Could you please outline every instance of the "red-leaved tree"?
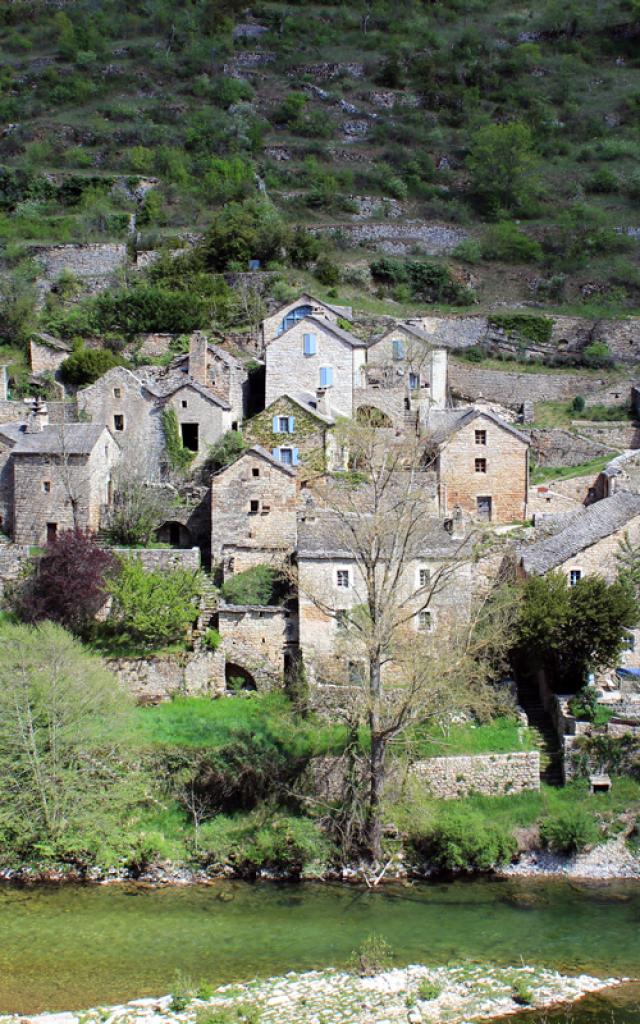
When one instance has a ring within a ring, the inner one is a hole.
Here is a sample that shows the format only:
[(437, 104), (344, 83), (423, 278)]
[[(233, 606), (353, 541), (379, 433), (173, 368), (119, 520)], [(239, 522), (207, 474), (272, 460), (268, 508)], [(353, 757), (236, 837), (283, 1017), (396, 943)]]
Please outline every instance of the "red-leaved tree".
[(90, 632), (96, 616), (106, 599), (105, 582), (119, 570), (119, 563), (112, 552), (103, 548), (92, 533), (78, 529), (60, 532), (35, 563), (27, 575), (13, 590), (11, 601), (16, 611), (25, 622), (34, 623), (44, 620), (50, 620), (58, 623), (80, 637), (86, 637)]

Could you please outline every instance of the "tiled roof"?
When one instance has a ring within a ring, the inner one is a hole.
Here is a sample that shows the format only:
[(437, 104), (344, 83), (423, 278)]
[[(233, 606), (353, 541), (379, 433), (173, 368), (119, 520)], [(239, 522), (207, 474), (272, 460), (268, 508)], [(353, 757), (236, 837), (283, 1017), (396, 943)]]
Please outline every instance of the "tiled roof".
[[(321, 511), (300, 519), (298, 526), (298, 558), (325, 559), (347, 559), (354, 558), (354, 546), (350, 539), (352, 535), (348, 523), (350, 517), (355, 525), (356, 530), (364, 529), (367, 514), (351, 513), (338, 514)], [(407, 558), (445, 558), (455, 556), (464, 546), (464, 541), (453, 537), (444, 527), (442, 521), (435, 517), (425, 517), (421, 522), (420, 536), (416, 532), (409, 546), (411, 550), (407, 550)], [(390, 532), (390, 541), (393, 542), (393, 528)]]
[(13, 455), (32, 454), (75, 455), (87, 455), (91, 453), (105, 431), (109, 433), (103, 425), (88, 423), (70, 423), (63, 425), (53, 425), (45, 426), (42, 430), (31, 433), (21, 432), (19, 437), (13, 449)]
[[(209, 341), (207, 347), (208, 351), (212, 353), (217, 357), (230, 366), (242, 368), (243, 365), (241, 361), (220, 347)], [(172, 365), (177, 366), (189, 360), (189, 351), (180, 355), (173, 360)]]
[(317, 396), (311, 392), (301, 391), (289, 392), (284, 394), (274, 401), (278, 401), (282, 398), (286, 398), (303, 409), (306, 412), (320, 420), (327, 425), (334, 425), (335, 423), (333, 416), (320, 413), (317, 408)]
[(145, 379), (141, 378), (146, 390), (156, 397), (162, 399), (167, 398), (182, 388), (190, 388), (199, 393), (202, 397), (225, 410), (229, 410), (232, 407), (209, 388), (203, 385), (190, 376), (178, 371), (155, 377), (150, 376)]
[(606, 537), (620, 530), (632, 519), (640, 515), (640, 495), (622, 492), (588, 506), (584, 511), (571, 517), (567, 525), (559, 532), (552, 536), (539, 541), (527, 547), (522, 546), (519, 550), (522, 565), (528, 575), (542, 575), (561, 565), (567, 560)]
[(511, 433), (526, 445), (530, 445), (530, 437), (503, 420), (491, 411), (474, 407), (464, 407), (451, 409), (430, 411), (426, 425), (429, 432), (429, 439), (437, 443), (441, 443), (460, 429), (479, 417), (486, 417), (499, 427)]

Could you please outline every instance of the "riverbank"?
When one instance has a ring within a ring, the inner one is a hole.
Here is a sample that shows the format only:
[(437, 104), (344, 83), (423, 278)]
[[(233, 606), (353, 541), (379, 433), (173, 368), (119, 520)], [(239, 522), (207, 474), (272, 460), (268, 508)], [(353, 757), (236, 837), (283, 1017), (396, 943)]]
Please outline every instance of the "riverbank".
[(110, 1007), (98, 1007), (82, 1012), (0, 1016), (0, 1024), (100, 1024), (106, 1020), (111, 1024), (229, 1024), (245, 1021), (249, 1024), (365, 1024), (444, 1022), (448, 1024), (501, 1017), (521, 1011), (523, 1007), (543, 1008), (576, 1002), (583, 997), (623, 983), (629, 979), (608, 978), (601, 979), (586, 975), (574, 977), (547, 970), (524, 966), (509, 968), (470, 964), (456, 967), (431, 967), (416, 965), (379, 972), (371, 977), (362, 977), (332, 969), (287, 975), (220, 987), (205, 998), (189, 998), (170, 995), (158, 998), (145, 998)]

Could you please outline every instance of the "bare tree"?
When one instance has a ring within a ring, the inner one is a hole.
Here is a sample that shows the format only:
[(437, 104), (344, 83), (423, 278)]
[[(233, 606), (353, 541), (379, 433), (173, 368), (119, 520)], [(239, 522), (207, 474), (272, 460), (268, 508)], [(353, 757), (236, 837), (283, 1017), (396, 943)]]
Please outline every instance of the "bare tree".
[(109, 538), (113, 543), (131, 546), (148, 544), (153, 538), (156, 531), (165, 520), (167, 509), (167, 488), (151, 483), (143, 470), (131, 472), (130, 468), (120, 467), (116, 472), (113, 482), (113, 503), (108, 513), (106, 526)]
[[(337, 481), (329, 485), (325, 497), (327, 546), (350, 567), (348, 608), (336, 601), (334, 589), (322, 586), (301, 560), (299, 579), (300, 596), (338, 624), (336, 646), (316, 661), (316, 675), (326, 683), (342, 685), (339, 703), (353, 735), (361, 723), (368, 725), (370, 748), (367, 759), (364, 841), (374, 861), (380, 861), (382, 849), (382, 804), (389, 746), (414, 725), (467, 709), (480, 700), (486, 679), (502, 645), (501, 629), (479, 634), (478, 625), (485, 614), (492, 586), (476, 606), (472, 598), (470, 565), (484, 539), (477, 530), (458, 540), (437, 519), (427, 494), (428, 444), (419, 439), (390, 443), (387, 434), (366, 425), (351, 422), (341, 425), (339, 442), (347, 447), (353, 467), (363, 483), (356, 487)], [(436, 611), (443, 612), (437, 630), (433, 629)], [(495, 621), (502, 624), (503, 612)]]

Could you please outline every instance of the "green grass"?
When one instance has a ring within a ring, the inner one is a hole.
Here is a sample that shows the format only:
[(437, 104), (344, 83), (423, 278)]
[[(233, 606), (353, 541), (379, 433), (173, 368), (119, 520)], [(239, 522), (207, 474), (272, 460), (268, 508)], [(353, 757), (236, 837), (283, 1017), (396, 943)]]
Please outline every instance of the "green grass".
[(446, 732), (435, 727), (423, 730), (418, 730), (403, 743), (411, 753), (412, 757), (418, 758), (499, 753), (536, 749), (536, 733), (532, 730), (522, 726), (514, 719), (506, 718), (498, 718), (492, 722), (478, 725), (468, 724), (453, 725)]
[(584, 476), (591, 476), (596, 477), (614, 457), (616, 453), (612, 453), (572, 467), (554, 467), (550, 466), (540, 467), (534, 467), (531, 472), (530, 482), (534, 484), (571, 479)]

